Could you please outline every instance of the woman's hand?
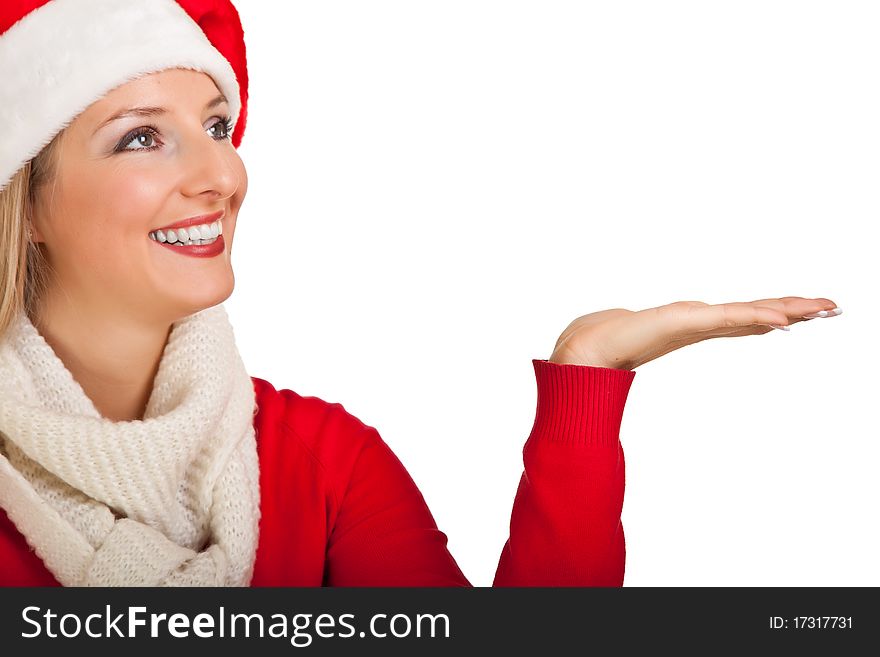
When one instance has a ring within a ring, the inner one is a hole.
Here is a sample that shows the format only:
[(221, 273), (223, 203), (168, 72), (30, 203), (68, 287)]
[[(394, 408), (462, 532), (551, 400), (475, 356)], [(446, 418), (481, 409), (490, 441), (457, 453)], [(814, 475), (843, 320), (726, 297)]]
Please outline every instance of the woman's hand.
[[(562, 333), (550, 358), (550, 362), (630, 370), (679, 348), (711, 338), (722, 337), (735, 337), (768, 333), (773, 329), (770, 325), (784, 326), (811, 319), (810, 315), (836, 308), (836, 303), (826, 298), (785, 297), (781, 298), (711, 305), (697, 301), (681, 301), (636, 312), (624, 309), (611, 309), (588, 314), (575, 319)], [(833, 317), (843, 312), (839, 309), (821, 316)]]

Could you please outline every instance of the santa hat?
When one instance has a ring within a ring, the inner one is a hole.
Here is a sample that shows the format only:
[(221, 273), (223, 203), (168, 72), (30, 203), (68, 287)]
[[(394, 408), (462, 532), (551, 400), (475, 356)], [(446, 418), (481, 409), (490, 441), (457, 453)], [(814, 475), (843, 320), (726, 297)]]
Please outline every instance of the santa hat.
[(140, 76), (170, 68), (187, 68), (208, 73), (228, 100), (233, 125), (232, 144), (238, 149), (245, 128), (248, 88), (245, 45), (239, 15), (230, 0), (0, 0), (0, 191), (17, 172), (88, 106), (115, 88)]

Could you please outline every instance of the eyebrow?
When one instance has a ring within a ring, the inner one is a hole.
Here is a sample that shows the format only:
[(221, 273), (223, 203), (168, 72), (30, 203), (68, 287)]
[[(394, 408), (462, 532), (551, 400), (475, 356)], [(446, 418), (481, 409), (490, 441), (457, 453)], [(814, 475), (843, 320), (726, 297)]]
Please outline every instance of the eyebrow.
[[(163, 107), (145, 106), (123, 109), (116, 113), (107, 119), (98, 126), (92, 134), (95, 134), (104, 127), (117, 120), (131, 116), (151, 117), (165, 114), (168, 110)], [(210, 109), (225, 102), (228, 103), (227, 98), (222, 93), (206, 104), (205, 109)]]

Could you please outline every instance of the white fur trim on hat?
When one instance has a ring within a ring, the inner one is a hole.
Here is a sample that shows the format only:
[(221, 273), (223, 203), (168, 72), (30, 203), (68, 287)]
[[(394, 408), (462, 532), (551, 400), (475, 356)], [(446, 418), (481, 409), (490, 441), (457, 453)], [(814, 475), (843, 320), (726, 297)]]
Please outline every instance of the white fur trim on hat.
[(241, 106), (238, 83), (230, 63), (211, 43), (200, 27), (175, 0), (53, 0), (26, 15), (0, 36), (0, 191), (4, 188), (19, 169), (90, 105), (118, 86), (143, 75), (170, 68), (187, 68), (208, 73), (228, 100), (233, 124), (237, 121)]

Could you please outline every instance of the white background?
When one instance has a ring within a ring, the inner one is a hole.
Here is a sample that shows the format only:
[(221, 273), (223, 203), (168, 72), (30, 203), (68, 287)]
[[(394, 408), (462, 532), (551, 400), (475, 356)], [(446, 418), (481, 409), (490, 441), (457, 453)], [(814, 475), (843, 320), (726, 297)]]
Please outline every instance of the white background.
[(248, 126), (240, 150), (251, 180), (235, 238), (236, 291), (226, 303), (248, 371), (276, 386), (338, 403), (381, 433), (415, 479), (464, 574), (477, 586), (490, 586), (504, 542), (536, 404), (532, 358), (548, 358), (559, 333), (579, 315), (617, 306), (637, 310), (681, 300), (721, 303), (791, 295), (832, 298), (845, 313), (757, 336), (708, 340), (637, 367), (621, 427), (627, 474), (623, 519), (627, 545), (625, 586), (880, 585), (876, 326), (878, 183), (880, 172), (880, 7), (876, 2), (744, 1), (735, 2), (383, 1), (235, 2), (245, 29), (251, 79)]

